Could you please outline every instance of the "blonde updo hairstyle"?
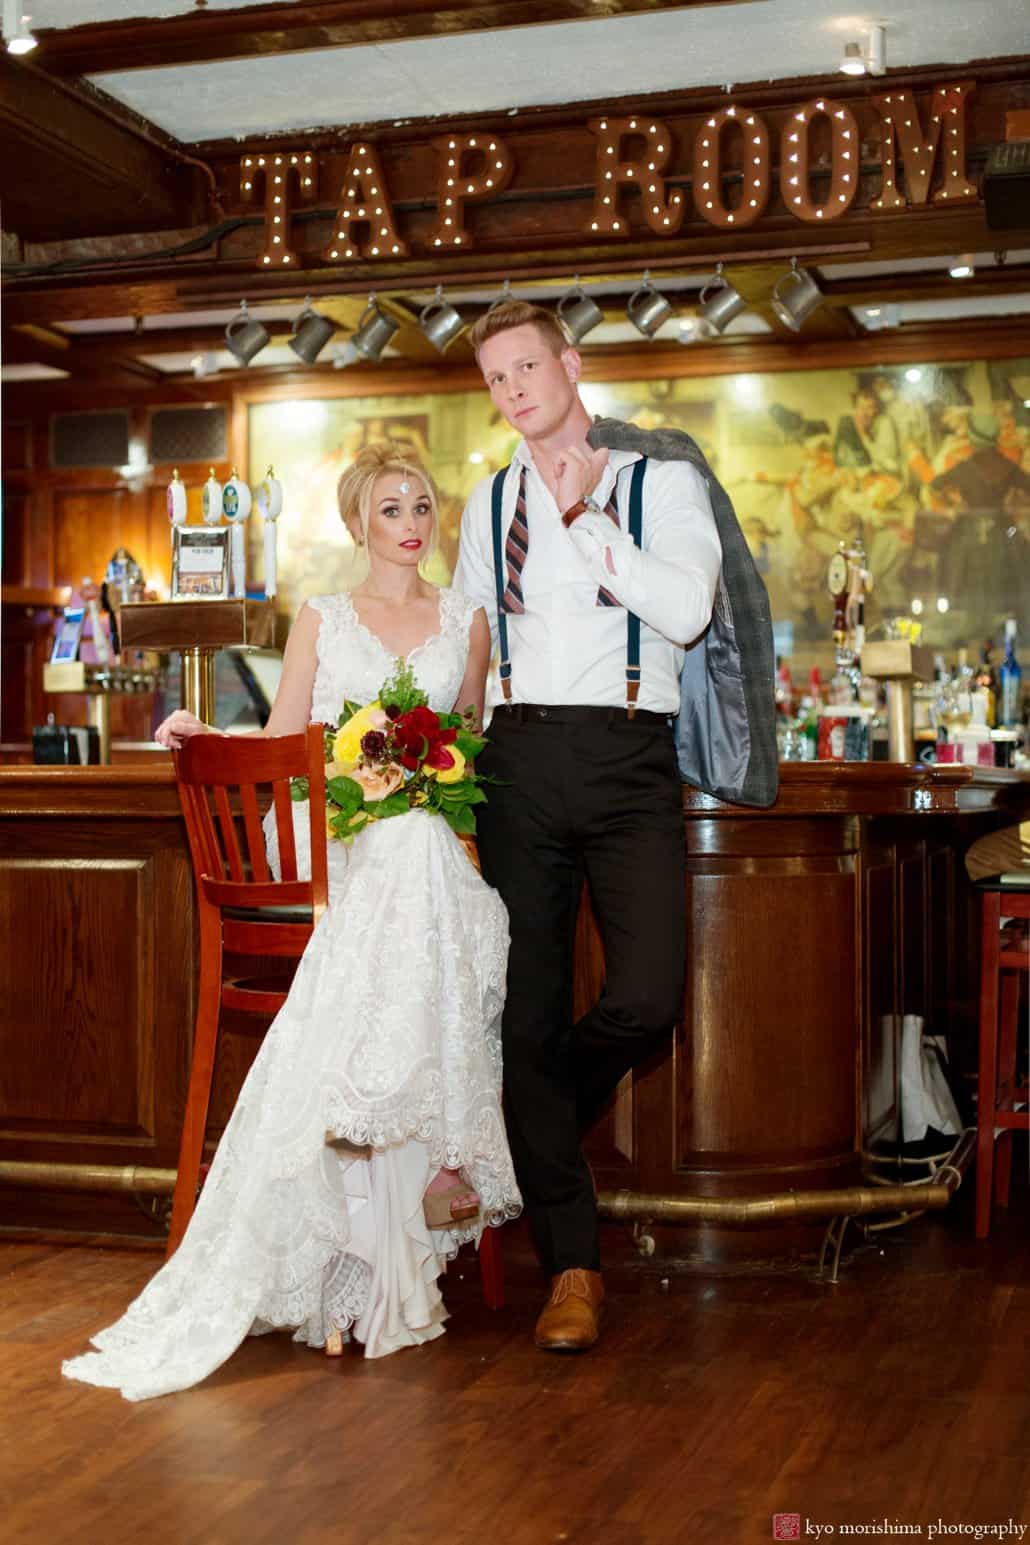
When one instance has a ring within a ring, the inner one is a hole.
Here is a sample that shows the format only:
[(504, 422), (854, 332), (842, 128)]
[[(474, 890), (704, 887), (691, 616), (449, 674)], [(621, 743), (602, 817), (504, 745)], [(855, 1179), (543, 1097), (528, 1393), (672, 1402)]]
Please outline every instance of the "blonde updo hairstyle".
[(439, 536), (439, 500), (438, 491), (431, 475), (418, 457), (411, 454), (406, 447), (392, 441), (380, 441), (367, 444), (358, 453), (354, 461), (340, 476), (337, 486), (337, 500), (341, 518), (357, 545), (367, 551), (368, 532), (375, 485), (384, 474), (396, 473), (405, 478), (417, 478), (424, 486), (432, 511), (432, 529), (427, 549), (420, 562), (424, 563), (436, 553)]

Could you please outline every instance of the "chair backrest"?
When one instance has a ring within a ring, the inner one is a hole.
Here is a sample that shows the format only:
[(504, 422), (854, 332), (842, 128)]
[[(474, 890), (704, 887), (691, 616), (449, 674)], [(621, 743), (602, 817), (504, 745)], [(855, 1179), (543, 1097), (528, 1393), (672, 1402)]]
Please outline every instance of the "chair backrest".
[[(219, 907), (310, 906), (316, 923), (327, 905), (327, 869), (324, 736), (322, 726), (313, 725), (304, 733), (282, 737), (195, 735), (173, 757), (200, 900)], [(311, 880), (298, 879), (290, 780), (299, 776), (308, 780), (311, 866)], [(268, 867), (258, 790), (270, 786), (279, 847), (281, 880), (274, 880)]]

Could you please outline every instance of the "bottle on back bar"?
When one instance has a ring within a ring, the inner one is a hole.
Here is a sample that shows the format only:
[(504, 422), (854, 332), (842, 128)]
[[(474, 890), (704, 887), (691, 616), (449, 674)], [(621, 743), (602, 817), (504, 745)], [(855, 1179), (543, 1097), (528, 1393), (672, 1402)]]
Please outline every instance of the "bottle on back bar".
[(984, 715), (983, 722), (992, 729), (996, 724), (997, 704), (997, 679), (990, 658), (991, 640), (986, 640), (982, 649), (980, 666), (975, 677), (974, 695), (978, 696), (983, 706), (982, 710)]
[(998, 717), (1000, 725), (1007, 728), (1015, 728), (1020, 723), (1021, 699), (1021, 669), (1016, 658), (1015, 650), (1017, 625), (1015, 619), (1008, 619), (1005, 624), (1005, 654), (999, 673), (1000, 681), (1000, 700)]

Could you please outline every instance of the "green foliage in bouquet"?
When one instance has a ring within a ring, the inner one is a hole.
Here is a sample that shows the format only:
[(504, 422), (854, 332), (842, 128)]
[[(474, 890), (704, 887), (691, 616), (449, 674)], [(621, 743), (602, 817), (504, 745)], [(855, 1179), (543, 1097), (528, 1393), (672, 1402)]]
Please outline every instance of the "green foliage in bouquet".
[[(470, 765), (487, 743), (477, 731), (474, 712), (439, 714), (429, 708), (427, 696), (416, 686), (411, 665), (398, 659), (393, 674), (385, 681), (376, 701), (364, 706), (346, 699), (336, 727), (326, 726), (325, 753), (329, 774), (326, 785), (328, 830), (336, 839), (348, 843), (371, 822), (403, 814), (414, 808), (441, 815), (459, 835), (475, 834), (474, 806), (485, 801), (484, 785), (493, 780), (474, 773)], [(308, 798), (307, 779), (292, 780), (291, 794), (296, 801)]]

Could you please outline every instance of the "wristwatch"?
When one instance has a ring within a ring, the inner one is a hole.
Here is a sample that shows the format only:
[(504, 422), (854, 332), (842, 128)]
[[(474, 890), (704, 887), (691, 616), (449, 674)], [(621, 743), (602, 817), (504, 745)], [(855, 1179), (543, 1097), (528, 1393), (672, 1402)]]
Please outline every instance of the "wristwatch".
[(570, 528), (578, 517), (582, 514), (588, 512), (600, 514), (603, 512), (599, 504), (591, 496), (579, 500), (563, 513), (561, 519), (566, 528)]

